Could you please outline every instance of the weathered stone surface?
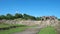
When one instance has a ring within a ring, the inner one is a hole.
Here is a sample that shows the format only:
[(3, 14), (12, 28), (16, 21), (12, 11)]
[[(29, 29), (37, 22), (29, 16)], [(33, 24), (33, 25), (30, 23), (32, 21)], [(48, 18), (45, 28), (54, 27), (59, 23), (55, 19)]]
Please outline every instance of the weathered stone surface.
[[(9, 24), (22, 24), (30, 26), (33, 25), (37, 25), (44, 26), (48, 26), (49, 25), (54, 26), (58, 24), (58, 21), (56, 17), (52, 16), (43, 16), (41, 20), (42, 21), (38, 21), (30, 20), (22, 20), (16, 19), (18, 20), (14, 19), (16, 20), (1, 20), (1, 22)], [(43, 18), (43, 22), (42, 20)], [(47, 18), (47, 19), (46, 20), (46, 18)]]

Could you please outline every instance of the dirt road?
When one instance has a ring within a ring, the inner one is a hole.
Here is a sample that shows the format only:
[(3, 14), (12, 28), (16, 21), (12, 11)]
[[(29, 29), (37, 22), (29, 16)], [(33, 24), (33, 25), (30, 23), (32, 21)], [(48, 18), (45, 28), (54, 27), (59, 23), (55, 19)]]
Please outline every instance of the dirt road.
[(16, 34), (37, 34), (40, 30), (41, 27), (29, 27), (31, 28), (27, 28), (25, 31), (21, 32), (13, 33)]

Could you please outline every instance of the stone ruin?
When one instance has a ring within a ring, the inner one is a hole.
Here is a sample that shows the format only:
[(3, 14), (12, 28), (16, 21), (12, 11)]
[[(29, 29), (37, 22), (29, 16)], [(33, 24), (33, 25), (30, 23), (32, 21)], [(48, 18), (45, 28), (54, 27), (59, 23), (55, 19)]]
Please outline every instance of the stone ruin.
[(42, 16), (41, 19), (42, 21), (49, 20), (54, 20), (58, 18), (54, 16)]
[(54, 26), (58, 24), (59, 21), (58, 21), (57, 17), (53, 16), (42, 16), (40, 21), (31, 20), (0, 20), (2, 22), (3, 21), (3, 23), (12, 24), (22, 24), (32, 26), (30, 25), (35, 25), (46, 26), (50, 25)]
[(48, 26), (49, 25), (53, 26), (58, 25), (58, 21), (57, 17), (53, 16), (42, 16), (41, 19), (41, 25)]

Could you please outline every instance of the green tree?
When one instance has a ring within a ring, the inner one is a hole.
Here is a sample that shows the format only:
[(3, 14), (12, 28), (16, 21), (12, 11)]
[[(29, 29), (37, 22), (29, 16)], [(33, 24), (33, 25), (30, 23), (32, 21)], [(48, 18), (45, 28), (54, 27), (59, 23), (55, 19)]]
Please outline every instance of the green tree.
[(5, 15), (0, 15), (0, 21), (2, 19), (6, 19)]
[(41, 20), (41, 17), (36, 17), (36, 20)]
[(37, 19), (33, 16), (26, 14), (23, 15), (24, 19), (29, 19), (33, 20)]
[(36, 17), (32, 16), (28, 17), (32, 20), (36, 20)]
[(23, 18), (22, 14), (20, 14), (16, 13), (15, 16), (15, 18)]
[(58, 19), (59, 20), (60, 22), (60, 19)]
[(14, 19), (14, 18), (11, 14), (7, 14), (6, 17), (6, 19)]

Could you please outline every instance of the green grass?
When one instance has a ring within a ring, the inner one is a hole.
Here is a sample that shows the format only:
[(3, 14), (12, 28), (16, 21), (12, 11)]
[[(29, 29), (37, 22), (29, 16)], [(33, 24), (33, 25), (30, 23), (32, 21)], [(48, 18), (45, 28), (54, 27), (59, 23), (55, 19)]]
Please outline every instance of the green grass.
[(48, 26), (50, 27), (48, 27), (41, 29), (39, 33), (37, 34), (57, 34), (57, 33), (54, 28), (55, 27)]
[(20, 26), (16, 28), (12, 28), (8, 30), (2, 30), (1, 29), (0, 34), (12, 34), (16, 32), (20, 32), (25, 30), (27, 28), (34, 27), (36, 26), (29, 26), (18, 24), (10, 24), (12, 25), (8, 24), (3, 24), (5, 23), (1, 24), (0, 23), (0, 28), (2, 28), (12, 26)]
[(0, 28), (8, 27), (12, 25), (6, 24), (0, 24)]
[(26, 29), (27, 27), (28, 26), (24, 25), (19, 24), (21, 25), (15, 24), (16, 25), (10, 24), (12, 25), (8, 24), (0, 24), (0, 28), (8, 27), (13, 26), (20, 26), (16, 28), (12, 28), (8, 30), (2, 30), (1, 29), (0, 34), (11, 34), (16, 32), (20, 32)]
[(14, 28), (7, 30), (0, 31), (0, 34), (11, 34), (15, 32), (20, 32), (26, 29), (25, 27), (17, 27), (19, 28)]
[(0, 23), (0, 28), (8, 27), (13, 26), (19, 26), (22, 27), (27, 25), (17, 24), (8, 24), (2, 23), (1, 25)]

